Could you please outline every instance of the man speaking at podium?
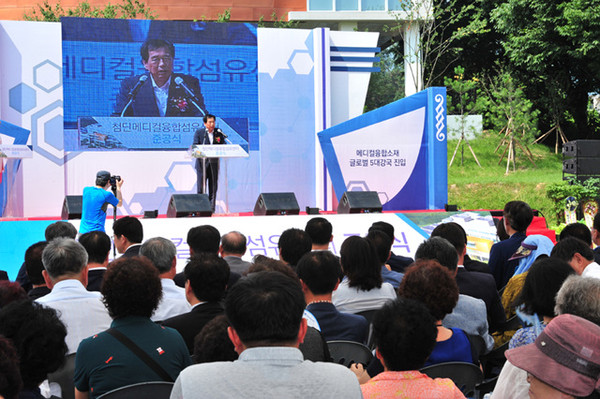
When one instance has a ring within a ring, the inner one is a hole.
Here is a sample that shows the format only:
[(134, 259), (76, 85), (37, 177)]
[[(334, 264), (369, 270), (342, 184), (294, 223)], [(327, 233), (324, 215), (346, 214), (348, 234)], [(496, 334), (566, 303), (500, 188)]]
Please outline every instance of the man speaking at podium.
[(188, 117), (201, 116), (206, 113), (204, 101), (200, 88), (198, 79), (190, 75), (173, 73), (173, 62), (175, 55), (175, 49), (172, 43), (161, 39), (148, 39), (142, 46), (140, 50), (143, 64), (148, 73), (127, 78), (122, 81), (120, 90), (117, 96), (114, 116), (127, 116), (168, 117), (183, 116)]
[[(209, 198), (213, 211), (215, 210), (216, 193), (218, 185), (219, 163), (219, 158), (212, 158), (206, 159), (205, 163), (206, 177), (203, 173), (202, 161), (199, 157), (196, 161), (197, 183), (197, 192), (202, 193), (203, 182), (207, 181)], [(195, 132), (193, 144), (203, 145), (214, 144), (225, 144), (226, 137), (219, 128), (215, 128), (215, 116), (210, 114), (205, 114), (203, 118), (204, 127), (199, 129)]]

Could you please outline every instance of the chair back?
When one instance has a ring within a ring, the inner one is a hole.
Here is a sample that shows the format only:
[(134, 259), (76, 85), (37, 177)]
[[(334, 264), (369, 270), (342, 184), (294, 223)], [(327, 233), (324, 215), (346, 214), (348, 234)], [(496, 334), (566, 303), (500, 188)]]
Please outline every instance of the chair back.
[(56, 371), (52, 373), (48, 374), (48, 380), (51, 384), (53, 382), (58, 384), (61, 388), (62, 394), (62, 399), (74, 399), (74, 383), (73, 381), (74, 377), (75, 357), (75, 353), (66, 356), (65, 364), (61, 368)]
[(165, 399), (169, 399), (174, 383), (161, 381), (154, 382), (146, 382), (134, 384), (112, 390), (98, 397), (98, 399), (135, 399), (142, 398)]
[(339, 341), (328, 341), (327, 343), (331, 357), (333, 362), (349, 367), (353, 363), (360, 363), (368, 365), (373, 357), (371, 350), (363, 344), (351, 341), (337, 340)]
[(475, 388), (483, 379), (483, 374), (479, 367), (478, 367), (472, 363), (462, 362), (446, 362), (424, 367), (420, 371), (432, 378), (450, 378), (466, 397), (471, 397), (475, 392)]

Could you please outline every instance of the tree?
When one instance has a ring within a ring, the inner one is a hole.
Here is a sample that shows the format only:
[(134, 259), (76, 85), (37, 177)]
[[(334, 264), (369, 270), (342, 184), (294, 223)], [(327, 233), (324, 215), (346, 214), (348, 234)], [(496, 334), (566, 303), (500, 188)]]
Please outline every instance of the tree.
[(404, 97), (404, 71), (403, 64), (396, 64), (394, 61), (394, 56), (388, 49), (380, 52), (380, 62), (375, 65), (380, 67), (380, 72), (371, 74), (364, 112), (379, 108)]
[(104, 8), (92, 7), (87, 1), (83, 1), (72, 9), (64, 9), (58, 1), (54, 6), (46, 0), (41, 4), (39, 4), (29, 13), (25, 13), (24, 20), (36, 21), (59, 22), (61, 17), (80, 17), (103, 18), (131, 18), (154, 19), (158, 16), (146, 6), (146, 4), (138, 0), (121, 0), (120, 3), (113, 5), (109, 2)]

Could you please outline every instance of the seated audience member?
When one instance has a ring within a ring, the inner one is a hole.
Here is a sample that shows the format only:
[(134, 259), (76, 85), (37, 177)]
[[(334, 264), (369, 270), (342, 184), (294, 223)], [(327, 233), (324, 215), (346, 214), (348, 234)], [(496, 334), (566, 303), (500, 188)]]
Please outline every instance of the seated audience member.
[(194, 338), (211, 319), (225, 312), (220, 301), (223, 299), (229, 277), (229, 267), (226, 261), (214, 254), (206, 253), (201, 253), (193, 256), (186, 266), (184, 272), (186, 277), (185, 294), (187, 300), (192, 307), (190, 312), (179, 315), (165, 320), (162, 325), (176, 329), (182, 336), (191, 355), (194, 349)]
[[(576, 222), (565, 226), (561, 232), (559, 237), (559, 241), (564, 239), (568, 237), (572, 237), (579, 238), (587, 244), (589, 244), (590, 248), (593, 248), (593, 244), (592, 231), (583, 223)], [(597, 264), (600, 260), (600, 252), (594, 251), (594, 260)]]
[[(395, 255), (393, 250), (390, 257), (387, 262), (393, 271), (400, 273), (404, 273), (404, 269), (412, 264), (415, 261), (411, 258), (398, 255)], [(373, 223), (369, 229), (369, 233), (372, 230), (380, 230), (387, 234), (392, 242), (392, 250), (393, 248), (393, 244), (395, 240), (395, 230), (392, 224), (383, 221), (379, 221)]]
[[(115, 260), (109, 265), (101, 291), (104, 303), (113, 320), (110, 329), (99, 333), (82, 341), (76, 353), (74, 380), (77, 398), (98, 397), (109, 391), (128, 385), (150, 381), (174, 381), (182, 370), (190, 364), (191, 360), (183, 339), (175, 330), (153, 323), (149, 318), (158, 305), (163, 292), (158, 272), (148, 259), (141, 257), (132, 257)], [(136, 347), (158, 364), (158, 368), (162, 369), (162, 375), (154, 370), (132, 350)], [(133, 342), (133, 346), (126, 344), (128, 340)]]
[(529, 395), (533, 398), (575, 398), (586, 397), (595, 392), (599, 385), (600, 373), (600, 326), (577, 316), (567, 314), (558, 316), (551, 321), (534, 343), (506, 351), (507, 360), (515, 366), (527, 372), (527, 380), (529, 384)]
[(312, 247), (312, 243), (309, 235), (303, 230), (295, 228), (291, 228), (284, 231), (281, 235), (278, 242), (279, 259), (294, 268), (297, 263), (303, 255), (311, 251)]
[(332, 293), (339, 285), (340, 266), (336, 257), (330, 251), (313, 251), (303, 256), (298, 263), (297, 269), (307, 305), (307, 310), (317, 319), (322, 333), (326, 341), (341, 340), (355, 341), (364, 344), (368, 340), (369, 324), (363, 316), (339, 312), (332, 302)]
[(28, 299), (28, 295), (22, 287), (16, 282), (12, 282), (5, 280), (0, 280), (0, 309), (8, 305), (9, 303), (22, 300)]
[(253, 257), (253, 261), (250, 267), (247, 272), (247, 274), (255, 273), (263, 271), (275, 271), (280, 272), (289, 276), (293, 278), (297, 278), (296, 272), (288, 265), (282, 261), (271, 258), (264, 255), (257, 255)]
[(48, 243), (45, 240), (31, 245), (25, 252), (25, 265), (28, 278), (32, 285), (32, 289), (27, 293), (30, 299), (34, 300), (51, 292), (47, 286), (42, 273), (44, 269), (42, 261), (42, 253)]
[(504, 241), (511, 237), (508, 234), (505, 229), (504, 219), (503, 217), (498, 219), (494, 218), (493, 219), (494, 222), (496, 226), (496, 235), (499, 241)]
[(588, 277), (600, 278), (600, 265), (594, 261), (594, 251), (584, 242), (576, 238), (569, 237), (558, 242), (553, 249), (551, 253), (551, 257), (555, 257), (567, 261), (579, 276)]
[(87, 264), (88, 256), (84, 247), (74, 239), (66, 238), (56, 238), (48, 243), (42, 254), (42, 259), (45, 269), (43, 273), (47, 286), (51, 289), (50, 293), (35, 300), (40, 304), (55, 309), (58, 313), (61, 320), (67, 328), (66, 342), (68, 347), (68, 354), (75, 353), (81, 340), (109, 327), (111, 320), (103, 304), (99, 292), (86, 291), (87, 279)]
[(332, 242), (333, 238), (332, 231), (333, 229), (331, 224), (326, 218), (320, 217), (314, 217), (309, 220), (306, 225), (304, 230), (310, 238), (312, 243), (312, 251), (324, 251), (329, 250), (329, 247)]
[(241, 275), (246, 273), (251, 264), (251, 263), (243, 260), (242, 258), (247, 250), (247, 239), (241, 232), (233, 231), (226, 234), (221, 237), (221, 244), (219, 249), (219, 253), (229, 266), (231, 272)]
[(93, 231), (81, 235), (78, 240), (83, 246), (85, 248), (88, 255), (88, 282), (86, 287), (88, 291), (100, 291), (101, 284), (107, 267), (111, 244), (109, 236), (105, 233), (100, 231)]
[[(556, 296), (556, 305), (554, 310), (556, 315), (569, 314), (581, 317), (594, 323), (600, 326), (600, 279), (593, 279), (585, 278), (571, 274), (564, 282)], [(516, 399), (529, 397), (529, 384), (527, 381), (527, 372), (514, 366), (510, 361), (506, 361), (499, 376), (492, 395), (493, 399), (513, 398)]]
[(0, 397), (7, 399), (17, 399), (22, 388), (22, 383), (19, 368), (19, 361), (17, 353), (12, 341), (0, 335)]
[[(56, 238), (63, 237), (75, 239), (77, 235), (77, 229), (70, 223), (62, 221), (58, 221), (51, 224), (46, 227), (45, 232), (45, 241), (49, 242)], [(32, 285), (26, 273), (25, 263), (24, 262), (19, 271), (17, 276), (16, 281), (20, 283), (23, 288), (28, 292), (32, 289)]]
[(115, 247), (120, 254), (124, 257), (138, 256), (143, 238), (143, 227), (138, 218), (127, 216), (116, 220), (113, 225), (114, 241)]
[(428, 309), (421, 303), (415, 300), (398, 298), (388, 303), (376, 313), (373, 323), (373, 331), (376, 347), (376, 356), (383, 365), (384, 371), (361, 386), (364, 398), (396, 398), (400, 397), (408, 399), (429, 398), (427, 399), (465, 398), (461, 392), (450, 379), (432, 379), (418, 370), (423, 367), (426, 361), (436, 344), (437, 330), (434, 317), (430, 315)]
[(237, 361), (197, 364), (183, 370), (175, 383), (171, 397), (176, 399), (245, 397), (250, 398), (279, 397), (288, 398), (361, 398), (361, 392), (355, 376), (346, 368), (337, 364), (305, 361), (297, 346), (304, 338), (307, 326), (302, 316), (305, 306), (304, 297), (299, 282), (277, 272), (262, 272), (250, 274), (236, 283), (229, 291), (225, 304), (226, 315), (231, 325), (227, 331), (239, 357)]
[(206, 324), (198, 335), (194, 338), (194, 349), (193, 358), (195, 363), (205, 363), (221, 361), (233, 361), (238, 359), (238, 355), (234, 348), (233, 344), (229, 338), (228, 333), (229, 324), (225, 315), (218, 315)]
[(147, 257), (158, 270), (162, 289), (162, 298), (158, 306), (151, 317), (152, 321), (162, 321), (181, 314), (187, 313), (192, 309), (186, 298), (185, 289), (176, 286), (173, 280), (176, 273), (176, 247), (170, 240), (160, 237), (156, 237), (148, 240), (141, 246), (139, 255)]
[[(452, 327), (464, 330), (466, 333), (480, 336), (485, 344), (486, 351), (492, 350), (494, 341), (489, 332), (486, 306), (483, 300), (459, 293), (458, 302), (443, 320), (443, 326), (450, 328)], [(419, 245), (415, 254), (416, 260), (434, 260), (446, 268), (456, 280), (458, 257), (457, 252), (450, 242), (441, 237), (432, 237)]]
[(460, 294), (466, 295), (483, 300), (485, 302), (490, 333), (502, 328), (506, 320), (500, 297), (496, 289), (495, 281), (491, 274), (478, 272), (468, 271), (464, 266), (464, 260), (467, 250), (467, 236), (465, 231), (459, 224), (452, 222), (439, 224), (431, 233), (431, 237), (441, 237), (446, 239), (455, 248), (458, 258), (455, 278), (458, 286)]
[(343, 242), (340, 253), (342, 270), (345, 276), (332, 296), (333, 303), (338, 311), (349, 313), (357, 313), (381, 308), (386, 302), (396, 297), (396, 292), (391, 284), (383, 282), (380, 265), (372, 243), (365, 238), (357, 236), (350, 236)]
[(388, 269), (386, 263), (389, 259), (391, 255), (391, 250), (392, 242), (387, 235), (387, 234), (380, 230), (374, 229), (370, 229), (366, 238), (372, 243), (376, 253), (378, 261), (381, 266), (381, 273), (383, 281), (391, 284), (395, 288), (397, 289), (404, 274)]
[(565, 280), (569, 275), (574, 274), (573, 269), (565, 262), (556, 258), (542, 258), (535, 262), (528, 271), (521, 293), (515, 305), (520, 307), (520, 317), (530, 322), (531, 326), (522, 328), (516, 332), (510, 341), (509, 346), (510, 349), (527, 344), (533, 343), (549, 322), (554, 317), (555, 299), (557, 293)]
[(593, 226), (591, 230), (592, 240), (593, 244), (597, 247), (594, 249), (595, 255), (600, 255), (600, 212), (598, 212), (595, 216), (593, 222)]
[(18, 398), (44, 399), (38, 387), (46, 379), (48, 374), (57, 370), (63, 365), (67, 351), (65, 340), (67, 333), (65, 326), (59, 319), (56, 311), (27, 300), (12, 303), (0, 310), (0, 334), (12, 341), (18, 355), (20, 372), (23, 388)]
[(499, 290), (504, 287), (513, 275), (518, 262), (517, 260), (509, 260), (519, 247), (521, 243), (526, 237), (526, 231), (533, 219), (533, 212), (528, 204), (522, 201), (510, 201), (505, 205), (503, 213), (503, 221), (506, 232), (510, 238), (496, 243), (491, 247), (488, 265), (495, 279), (497, 288)]

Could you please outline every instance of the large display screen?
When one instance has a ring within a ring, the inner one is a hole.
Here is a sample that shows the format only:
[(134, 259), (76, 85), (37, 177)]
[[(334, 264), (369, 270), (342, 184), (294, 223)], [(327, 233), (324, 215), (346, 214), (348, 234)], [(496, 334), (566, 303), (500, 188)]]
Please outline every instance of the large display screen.
[[(202, 114), (209, 113), (217, 116), (217, 123), (237, 144), (249, 143), (249, 150), (258, 150), (258, 97), (256, 24), (239, 23), (93, 19), (87, 18), (62, 18), (65, 146), (66, 151), (111, 150), (183, 149), (191, 144), (195, 129), (202, 126)], [(149, 43), (146, 55), (141, 50), (145, 43)], [(135, 140), (127, 139), (126, 134), (136, 135)], [(165, 43), (172, 44), (172, 52)]]

